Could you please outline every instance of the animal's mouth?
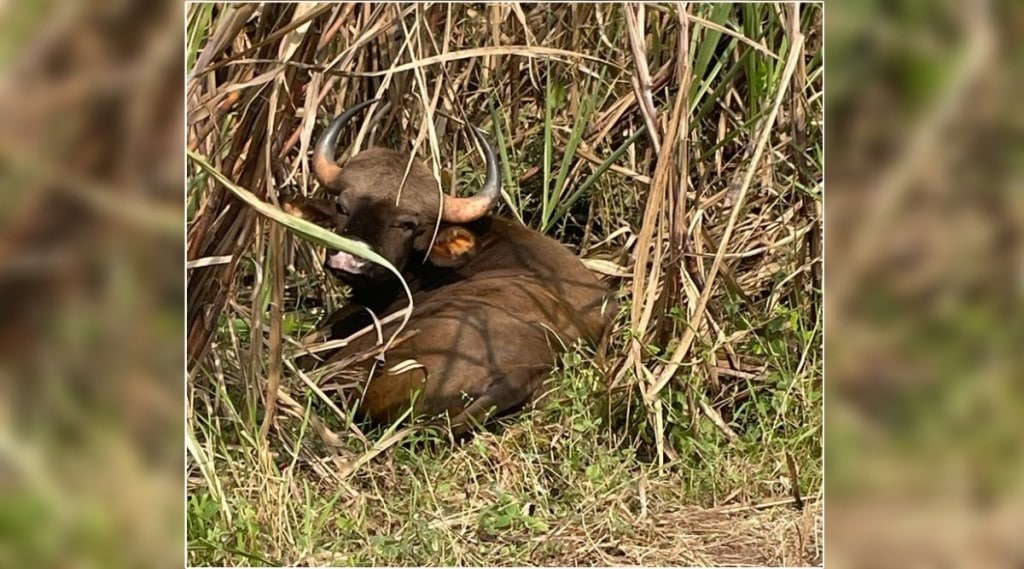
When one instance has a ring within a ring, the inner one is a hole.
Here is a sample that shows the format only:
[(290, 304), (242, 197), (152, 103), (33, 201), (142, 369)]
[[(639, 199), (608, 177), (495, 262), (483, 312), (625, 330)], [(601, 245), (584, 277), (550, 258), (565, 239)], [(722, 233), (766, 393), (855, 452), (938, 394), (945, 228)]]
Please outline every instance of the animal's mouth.
[(365, 273), (369, 262), (342, 251), (329, 253), (324, 264), (325, 267), (331, 269), (354, 275), (361, 275)]

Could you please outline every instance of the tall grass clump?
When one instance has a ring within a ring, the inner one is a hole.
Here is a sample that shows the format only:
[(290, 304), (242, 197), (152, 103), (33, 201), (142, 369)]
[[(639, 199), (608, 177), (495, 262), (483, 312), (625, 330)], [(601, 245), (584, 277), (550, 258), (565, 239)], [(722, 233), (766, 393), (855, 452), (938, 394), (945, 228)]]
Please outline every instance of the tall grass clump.
[[(822, 10), (819, 4), (192, 4), (187, 9), (188, 196), (188, 523), (191, 564), (622, 565), (817, 564), (821, 562), (821, 412)], [(477, 186), (482, 169), (464, 122), (490, 131), (502, 161), (505, 195), (498, 211), (562, 241), (611, 284), (622, 307), (607, 346), (571, 348), (550, 378), (551, 400), (457, 446), (408, 425), (366, 430), (338, 406), (330, 380), (295, 365), (301, 341), (323, 315), (345, 304), (345, 292), (323, 275), (315, 245), (341, 239), (297, 223), (276, 208), (279, 191), (315, 193), (307, 159), (312, 139), (338, 110), (377, 96), (384, 98), (347, 135), (354, 148), (376, 143), (410, 151), (426, 161), (451, 193)]]

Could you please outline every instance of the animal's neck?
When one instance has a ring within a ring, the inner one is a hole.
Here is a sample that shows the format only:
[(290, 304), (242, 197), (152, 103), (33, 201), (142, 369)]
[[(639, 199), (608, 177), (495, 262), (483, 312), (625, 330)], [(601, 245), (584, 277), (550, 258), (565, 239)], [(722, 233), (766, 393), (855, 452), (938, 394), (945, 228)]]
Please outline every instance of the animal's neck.
[[(426, 260), (424, 254), (414, 252), (406, 264), (402, 274), (412, 294), (424, 289), (430, 289), (448, 283), (458, 275), (451, 269), (437, 267)], [(355, 292), (352, 297), (351, 302), (371, 309), (378, 312), (393, 308), (397, 305), (404, 306), (406, 302), (405, 290), (397, 279), (390, 279), (369, 289), (365, 289)]]

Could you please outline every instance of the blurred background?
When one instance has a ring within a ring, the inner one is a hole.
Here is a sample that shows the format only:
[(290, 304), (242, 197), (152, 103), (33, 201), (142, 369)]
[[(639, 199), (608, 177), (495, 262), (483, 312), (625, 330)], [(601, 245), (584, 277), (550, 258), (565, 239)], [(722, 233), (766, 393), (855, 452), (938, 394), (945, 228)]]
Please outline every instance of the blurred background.
[[(1024, 118), (1020, 103), (1024, 14), (1018, 2), (829, 2), (826, 11), (826, 424), (826, 563), (831, 566), (1022, 566), (1024, 505), (1021, 429), (1024, 270), (1021, 130)], [(0, 11), (0, 315), (0, 565), (91, 567), (183, 564), (184, 201), (183, 196), (183, 8), (176, 3), (132, 1), (3, 2)]]
[(826, 12), (826, 368), (826, 563), (835, 566), (930, 566), (1019, 567), (1024, 561), (1024, 506), (1021, 419), (1024, 408), (1024, 320), (1021, 307), (1024, 294), (1022, 135), (1024, 112), (1020, 104), (1024, 15), (1020, 2), (955, 1), (953, 2), (829, 3)]
[(184, 375), (183, 88), (182, 6), (168, 2), (15, 2), (0, 2), (0, 290), (0, 565), (10, 567), (182, 566), (183, 562), (183, 379)]

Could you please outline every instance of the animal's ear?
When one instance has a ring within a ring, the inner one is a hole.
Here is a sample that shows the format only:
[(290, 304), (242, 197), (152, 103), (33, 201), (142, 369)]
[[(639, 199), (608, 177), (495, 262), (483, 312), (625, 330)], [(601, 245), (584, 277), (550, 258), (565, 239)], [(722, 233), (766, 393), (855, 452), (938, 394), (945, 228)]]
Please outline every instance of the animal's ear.
[(307, 198), (290, 192), (282, 192), (280, 200), (283, 211), (312, 223), (323, 226), (332, 226), (334, 221), (335, 205), (332, 200)]
[(461, 226), (448, 226), (440, 230), (429, 254), (429, 259), (434, 265), (442, 267), (460, 267), (475, 255), (478, 250), (478, 240), (475, 234)]

